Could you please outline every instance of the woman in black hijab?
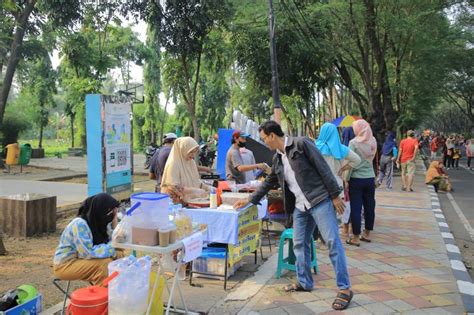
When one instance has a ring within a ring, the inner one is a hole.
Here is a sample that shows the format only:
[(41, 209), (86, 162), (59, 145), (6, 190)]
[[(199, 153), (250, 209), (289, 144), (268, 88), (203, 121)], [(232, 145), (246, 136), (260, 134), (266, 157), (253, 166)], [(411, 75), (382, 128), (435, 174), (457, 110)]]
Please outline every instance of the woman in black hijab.
[(117, 223), (117, 210), (119, 206), (119, 202), (111, 196), (105, 193), (100, 193), (85, 200), (79, 209), (78, 216), (71, 221), (62, 233), (59, 245), (56, 250), (54, 258), (54, 266), (53, 268), (55, 276), (63, 280), (85, 280), (93, 282), (95, 284), (99, 283), (108, 276), (108, 263), (118, 256), (122, 256), (121, 252), (118, 252), (109, 244), (111, 232)]

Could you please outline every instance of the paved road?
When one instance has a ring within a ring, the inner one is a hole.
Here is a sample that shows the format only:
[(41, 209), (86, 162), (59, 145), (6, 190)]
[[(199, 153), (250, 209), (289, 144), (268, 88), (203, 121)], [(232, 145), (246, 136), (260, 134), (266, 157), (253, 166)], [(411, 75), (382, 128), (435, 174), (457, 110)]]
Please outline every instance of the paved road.
[(468, 267), (474, 267), (474, 178), (474, 172), (467, 169), (465, 158), (460, 161), (460, 169), (456, 170), (449, 170), (448, 172), (453, 184), (454, 192), (448, 194), (440, 193), (439, 198), (444, 214), (453, 233), (458, 246), (462, 252), (465, 264), (470, 274), (474, 279), (474, 269)]

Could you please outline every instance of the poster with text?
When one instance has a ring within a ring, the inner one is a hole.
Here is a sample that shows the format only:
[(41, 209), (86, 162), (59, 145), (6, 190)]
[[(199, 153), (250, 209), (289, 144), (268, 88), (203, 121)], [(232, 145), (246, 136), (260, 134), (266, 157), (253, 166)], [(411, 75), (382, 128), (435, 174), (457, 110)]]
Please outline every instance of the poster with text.
[(127, 99), (116, 97), (111, 97), (103, 96), (104, 116), (104, 136), (106, 184), (106, 191), (109, 193), (115, 193), (131, 189), (131, 123), (130, 119), (131, 107), (131, 103)]

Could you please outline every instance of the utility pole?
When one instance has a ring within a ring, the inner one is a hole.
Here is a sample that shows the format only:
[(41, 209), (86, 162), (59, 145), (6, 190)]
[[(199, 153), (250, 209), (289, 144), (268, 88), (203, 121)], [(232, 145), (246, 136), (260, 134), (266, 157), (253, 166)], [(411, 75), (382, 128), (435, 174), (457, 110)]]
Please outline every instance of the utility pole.
[(279, 89), (278, 71), (277, 56), (276, 52), (275, 31), (275, 20), (273, 6), (273, 1), (269, 0), (269, 24), (270, 46), (271, 69), (272, 75), (271, 81), (272, 91), (272, 95), (274, 106), (274, 120), (279, 123), (281, 123), (281, 105)]

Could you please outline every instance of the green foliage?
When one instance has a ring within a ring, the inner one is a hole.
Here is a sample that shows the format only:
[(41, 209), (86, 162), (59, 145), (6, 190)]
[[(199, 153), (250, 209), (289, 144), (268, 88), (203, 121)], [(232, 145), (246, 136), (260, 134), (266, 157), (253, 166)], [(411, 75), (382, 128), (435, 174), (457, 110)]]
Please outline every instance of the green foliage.
[(4, 147), (9, 144), (18, 142), (19, 136), (21, 132), (26, 130), (29, 126), (29, 122), (25, 120), (20, 116), (14, 114), (6, 113), (4, 121), (0, 127), (0, 139), (2, 147)]

